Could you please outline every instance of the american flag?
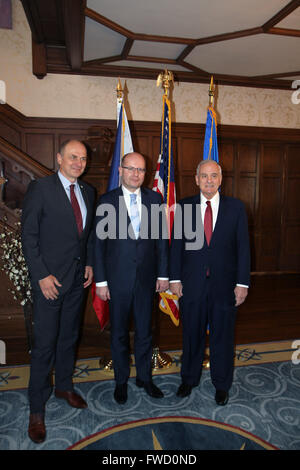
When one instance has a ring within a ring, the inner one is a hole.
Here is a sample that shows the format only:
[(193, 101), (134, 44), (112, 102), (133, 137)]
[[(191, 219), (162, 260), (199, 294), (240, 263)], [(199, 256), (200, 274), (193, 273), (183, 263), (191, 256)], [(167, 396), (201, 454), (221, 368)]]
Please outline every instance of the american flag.
[[(173, 156), (171, 138), (171, 108), (169, 99), (164, 94), (163, 99), (163, 109), (160, 148), (160, 154), (157, 162), (157, 166), (153, 186), (153, 190), (161, 194), (164, 204), (165, 202), (166, 208), (167, 223), (169, 234), (169, 240), (171, 240), (171, 235), (174, 219), (174, 215), (176, 200), (176, 196), (174, 172)], [(159, 308), (165, 313), (169, 315), (176, 326), (179, 326), (179, 314), (178, 297), (172, 294), (170, 290), (169, 290), (160, 294)]]

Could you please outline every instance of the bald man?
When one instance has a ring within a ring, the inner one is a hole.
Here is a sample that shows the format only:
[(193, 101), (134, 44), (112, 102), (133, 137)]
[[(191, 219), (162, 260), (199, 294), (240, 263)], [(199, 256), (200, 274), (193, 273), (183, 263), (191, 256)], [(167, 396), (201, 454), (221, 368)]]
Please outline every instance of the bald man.
[[(192, 388), (198, 385), (200, 380), (205, 349), (207, 325), (209, 325), (210, 368), (212, 381), (216, 389), (215, 398), (218, 405), (225, 405), (228, 400), (228, 394), (233, 379), (234, 333), (236, 309), (246, 299), (250, 278), (250, 256), (247, 217), (243, 204), (237, 199), (220, 195), (219, 190), (222, 180), (222, 169), (215, 161), (205, 160), (198, 165), (196, 173), (196, 183), (200, 190), (200, 194), (180, 200), (178, 204), (180, 210), (176, 211), (175, 218), (177, 223), (177, 214), (182, 215), (181, 220), (183, 222), (189, 207), (194, 233), (204, 228), (204, 242), (202, 246), (197, 246), (186, 239), (187, 230), (182, 226), (182, 238), (173, 236), (170, 253), (170, 290), (180, 298), (180, 307), (183, 329), (183, 351), (181, 373), (182, 381), (176, 396), (185, 397), (191, 393)], [(202, 224), (195, 228), (198, 213), (201, 217)]]
[(22, 242), (24, 255), (29, 269), (33, 291), (34, 323), (34, 342), (31, 354), (31, 366), (29, 388), (30, 415), (28, 432), (31, 439), (37, 443), (44, 442), (46, 435), (44, 416), (46, 403), (52, 391), (51, 376), (52, 368), (55, 367), (55, 393), (56, 397), (67, 401), (70, 406), (77, 408), (86, 408), (87, 404), (73, 389), (72, 378), (77, 340), (79, 332), (81, 316), (81, 306), (85, 289), (91, 284), (93, 276), (92, 261), (92, 224), (94, 216), (94, 191), (90, 186), (79, 179), (86, 167), (87, 159), (87, 151), (84, 144), (76, 140), (71, 140), (63, 143), (57, 156), (59, 171), (54, 174), (30, 183), (23, 203), (22, 214)]
[[(147, 394), (154, 398), (163, 398), (163, 393), (152, 381), (151, 359), (152, 355), (152, 340), (151, 323), (154, 292), (162, 292), (168, 288), (168, 237), (163, 238), (161, 228), (163, 212), (151, 218), (151, 209), (155, 206), (159, 207), (162, 201), (157, 193), (142, 186), (146, 171), (145, 158), (139, 153), (130, 153), (123, 157), (119, 172), (122, 186), (101, 196), (99, 201), (96, 218), (95, 250), (94, 257), (94, 277), (96, 284), (96, 293), (103, 301), (108, 299), (111, 329), (111, 349), (116, 385), (113, 397), (118, 404), (125, 404), (127, 400), (127, 382), (130, 374), (129, 359), (129, 319), (132, 311), (135, 327), (134, 350), (137, 374), (136, 385), (144, 388)], [(107, 220), (108, 227), (103, 222), (107, 213), (111, 215)], [(154, 226), (159, 227), (158, 236), (155, 236)], [(110, 231), (108, 226), (112, 222)]]

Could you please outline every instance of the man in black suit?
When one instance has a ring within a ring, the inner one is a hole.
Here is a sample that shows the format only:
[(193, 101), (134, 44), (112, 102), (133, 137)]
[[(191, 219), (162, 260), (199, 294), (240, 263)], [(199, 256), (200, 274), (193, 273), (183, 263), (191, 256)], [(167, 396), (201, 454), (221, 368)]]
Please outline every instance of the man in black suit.
[[(234, 334), (236, 308), (246, 299), (250, 278), (250, 256), (247, 217), (243, 204), (237, 199), (220, 195), (219, 190), (222, 179), (221, 167), (214, 161), (204, 159), (197, 168), (196, 183), (200, 188), (200, 194), (178, 202), (179, 209), (176, 213), (174, 227), (177, 223), (177, 213), (182, 216), (182, 224), (185, 219), (185, 214), (190, 209), (192, 228), (192, 232), (182, 225), (183, 237), (177, 237), (173, 234), (170, 257), (170, 290), (180, 298), (183, 332), (183, 350), (181, 374), (182, 382), (177, 392), (178, 397), (187, 397), (193, 388), (199, 384), (204, 356), (207, 325), (209, 325), (210, 367), (212, 381), (216, 390), (215, 399), (218, 405), (225, 405), (228, 400), (228, 393), (233, 380)], [(193, 249), (191, 241), (187, 239), (186, 234), (196, 233), (204, 227), (204, 244)], [(203, 222), (196, 227), (197, 215)]]
[[(168, 239), (162, 235), (162, 221), (164, 213), (151, 217), (151, 208), (155, 205), (159, 207), (162, 201), (157, 193), (146, 188), (141, 188), (144, 180), (146, 169), (144, 157), (137, 153), (131, 153), (123, 157), (119, 172), (121, 180), (121, 186), (101, 196), (96, 214), (96, 225), (94, 267), (94, 277), (96, 284), (96, 293), (103, 300), (109, 300), (109, 306), (111, 330), (111, 348), (116, 384), (114, 397), (118, 404), (124, 404), (127, 399), (127, 381), (130, 373), (129, 360), (129, 318), (132, 310), (135, 324), (135, 337), (134, 346), (137, 374), (136, 385), (144, 388), (151, 397), (160, 398), (164, 394), (152, 383), (151, 372), (152, 342), (151, 323), (154, 292), (162, 292), (168, 288)], [(105, 223), (107, 212), (110, 216), (107, 227)], [(157, 237), (153, 232), (157, 231)]]
[(22, 243), (24, 255), (29, 269), (33, 291), (34, 317), (34, 342), (31, 355), (31, 368), (29, 386), (30, 415), (28, 432), (31, 439), (38, 443), (44, 441), (46, 434), (44, 419), (45, 405), (52, 391), (50, 380), (51, 369), (55, 366), (55, 397), (64, 399), (72, 406), (78, 408), (87, 408), (87, 403), (73, 390), (72, 377), (75, 359), (75, 350), (79, 332), (81, 316), (81, 306), (85, 289), (91, 284), (93, 276), (92, 261), (92, 226), (94, 211), (94, 191), (89, 185), (78, 179), (85, 170), (87, 159), (87, 151), (82, 142), (71, 140), (63, 144), (57, 156), (59, 172), (30, 183), (24, 200), (22, 214)]

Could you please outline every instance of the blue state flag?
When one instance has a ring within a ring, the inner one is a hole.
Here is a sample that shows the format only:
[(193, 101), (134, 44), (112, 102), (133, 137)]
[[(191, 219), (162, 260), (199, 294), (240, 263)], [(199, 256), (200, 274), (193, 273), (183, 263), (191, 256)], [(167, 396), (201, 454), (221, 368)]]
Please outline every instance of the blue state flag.
[(217, 121), (216, 114), (212, 106), (208, 106), (207, 115), (205, 135), (204, 143), (203, 156), (203, 160), (209, 159), (219, 162), (218, 152), (217, 133)]

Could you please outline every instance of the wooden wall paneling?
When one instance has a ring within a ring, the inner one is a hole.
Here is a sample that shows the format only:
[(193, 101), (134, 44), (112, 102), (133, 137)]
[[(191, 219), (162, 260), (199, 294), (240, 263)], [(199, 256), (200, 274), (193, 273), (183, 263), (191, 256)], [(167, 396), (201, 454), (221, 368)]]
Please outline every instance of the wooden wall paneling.
[(260, 190), (260, 201), (258, 219), (258, 226), (260, 241), (258, 252), (259, 259), (257, 265), (257, 271), (274, 271), (279, 270), (279, 260), (278, 253), (280, 253), (281, 227), (283, 186), (283, 179), (284, 157), (283, 148), (282, 144), (267, 143), (263, 143), (261, 165)]
[(188, 136), (183, 136), (181, 144), (181, 153), (180, 157), (182, 161), (182, 165), (181, 170), (188, 171), (195, 175), (196, 168), (203, 155), (203, 145), (200, 138), (192, 138)]
[(282, 240), (280, 262), (280, 268), (284, 270), (288, 269), (295, 270), (300, 270), (300, 250), (299, 246), (300, 232), (300, 156), (300, 145), (285, 145), (285, 157), (284, 180), (285, 187), (283, 208), (281, 222), (282, 234)]
[(49, 133), (33, 132), (27, 132), (25, 137), (26, 141), (26, 153), (30, 155), (32, 158), (41, 163), (46, 167), (55, 172), (56, 165), (55, 150), (55, 133)]
[[(227, 195), (239, 197), (245, 202), (249, 218), (249, 225), (252, 254), (252, 270), (259, 272), (248, 300), (242, 308), (242, 317), (238, 322), (237, 338), (245, 342), (250, 338), (272, 339), (276, 336), (281, 340), (282, 324), (279, 315), (289, 315), (289, 325), (286, 329), (285, 336), (297, 326), (294, 317), (298, 311), (294, 304), (288, 312), (285, 301), (286, 295), (282, 291), (283, 301), (279, 306), (282, 282), (265, 281), (266, 271), (274, 272), (300, 270), (300, 255), (299, 251), (300, 223), (299, 217), (300, 142), (299, 131), (287, 129), (272, 129), (236, 126), (218, 126), (219, 157), (223, 172), (222, 192)], [(28, 118), (7, 105), (0, 105), (0, 133), (10, 142), (37, 159), (45, 158), (49, 167), (51, 148), (53, 153), (51, 162), (54, 162), (60, 143), (68, 138), (77, 138), (85, 140), (91, 149), (90, 158), (84, 179), (92, 184), (100, 195), (106, 191), (116, 129), (115, 121), (74, 119)], [(177, 199), (199, 193), (194, 176), (196, 167), (203, 154), (204, 125), (174, 123), (172, 127), (172, 138)], [(151, 187), (159, 153), (161, 126), (159, 122), (129, 122), (135, 149), (145, 155), (149, 164), (148, 186)], [(82, 332), (81, 357), (89, 357), (85, 354), (98, 354), (104, 348), (108, 347), (104, 335), (100, 334), (98, 321), (92, 307), (90, 290), (85, 307)], [(0, 310), (0, 326), (4, 334), (7, 323), (8, 339), (12, 337), (14, 346), (24, 350), (24, 327), (22, 313), (11, 317), (11, 323), (7, 319), (7, 310)], [(181, 331), (171, 325), (167, 315), (161, 315), (161, 348), (168, 344), (174, 349), (181, 346)], [(273, 334), (269, 332), (273, 313), (277, 315), (280, 329)], [(254, 314), (256, 323), (260, 319), (263, 331), (258, 334), (257, 325), (251, 330)], [(20, 174), (15, 173), (16, 185), (25, 183)], [(279, 290), (274, 304), (272, 288), (275, 284)], [(292, 283), (290, 278), (284, 288), (286, 293)], [(268, 302), (261, 302), (268, 296)]]
[(0, 136), (7, 140), (7, 141), (11, 143), (18, 148), (22, 148), (22, 132), (10, 123), (0, 115)]
[(232, 195), (242, 200), (245, 205), (248, 219), (249, 235), (251, 251), (251, 270), (256, 271), (256, 244), (255, 246), (256, 230), (255, 223), (257, 211), (257, 197), (258, 175), (258, 171), (260, 154), (258, 142), (250, 140), (237, 140), (233, 146), (232, 150), (233, 154), (233, 160), (232, 165), (233, 169), (232, 173), (233, 177), (233, 188)]
[(226, 173), (230, 172), (232, 174), (234, 170), (235, 158), (235, 145), (233, 141), (232, 140), (224, 139), (220, 139), (218, 142), (219, 164), (221, 165), (223, 174), (225, 171)]
[(177, 137), (177, 151), (178, 153), (174, 162), (175, 180), (176, 194), (176, 198), (177, 202), (181, 198), (183, 193), (182, 186), (182, 176), (181, 169), (183, 161), (179, 156), (182, 155), (182, 138), (179, 134)]

